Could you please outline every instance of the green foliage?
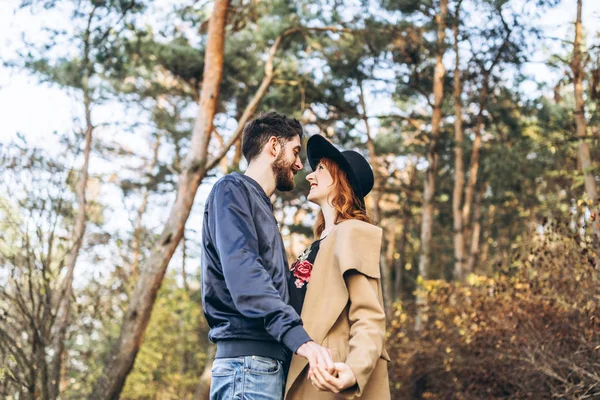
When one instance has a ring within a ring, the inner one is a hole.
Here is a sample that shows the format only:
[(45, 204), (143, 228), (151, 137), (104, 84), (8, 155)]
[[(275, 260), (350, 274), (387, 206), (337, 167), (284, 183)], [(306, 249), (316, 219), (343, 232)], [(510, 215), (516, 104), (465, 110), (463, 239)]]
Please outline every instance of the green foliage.
[(171, 276), (164, 281), (160, 291), (145, 335), (143, 344), (138, 354), (134, 367), (127, 380), (126, 385), (121, 395), (122, 399), (190, 399), (206, 362), (207, 335), (208, 329), (199, 304), (199, 293), (190, 293), (176, 284), (174, 276)]

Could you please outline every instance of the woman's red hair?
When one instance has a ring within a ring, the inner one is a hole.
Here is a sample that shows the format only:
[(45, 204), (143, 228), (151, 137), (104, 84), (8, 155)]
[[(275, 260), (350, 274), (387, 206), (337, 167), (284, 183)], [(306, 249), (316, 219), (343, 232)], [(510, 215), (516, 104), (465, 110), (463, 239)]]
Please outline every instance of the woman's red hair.
[[(331, 159), (324, 158), (319, 161), (328, 170), (332, 177), (333, 181), (333, 195), (331, 198), (331, 205), (336, 209), (337, 213), (335, 224), (351, 219), (355, 219), (370, 223), (370, 219), (367, 215), (364, 204), (356, 195), (351, 187), (346, 173)], [(316, 239), (319, 238), (325, 227), (324, 215), (320, 210), (313, 230)]]

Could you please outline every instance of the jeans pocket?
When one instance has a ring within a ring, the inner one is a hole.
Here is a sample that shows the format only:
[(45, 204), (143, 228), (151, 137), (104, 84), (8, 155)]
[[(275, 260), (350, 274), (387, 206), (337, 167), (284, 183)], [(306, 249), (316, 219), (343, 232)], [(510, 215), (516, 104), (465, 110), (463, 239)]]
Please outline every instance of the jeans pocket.
[(213, 377), (218, 376), (227, 376), (234, 375), (237, 369), (241, 368), (243, 364), (243, 361), (239, 359), (225, 358), (215, 359), (212, 366), (211, 374)]
[(246, 357), (247, 369), (249, 373), (267, 375), (273, 375), (279, 373), (282, 367), (282, 362), (278, 360), (272, 359), (267, 357), (255, 356)]
[(246, 357), (246, 363), (244, 375), (244, 381), (243, 386), (244, 398), (255, 400), (283, 400), (283, 396), (285, 387), (285, 380), (282, 361), (272, 359), (265, 357), (253, 356), (251, 357)]

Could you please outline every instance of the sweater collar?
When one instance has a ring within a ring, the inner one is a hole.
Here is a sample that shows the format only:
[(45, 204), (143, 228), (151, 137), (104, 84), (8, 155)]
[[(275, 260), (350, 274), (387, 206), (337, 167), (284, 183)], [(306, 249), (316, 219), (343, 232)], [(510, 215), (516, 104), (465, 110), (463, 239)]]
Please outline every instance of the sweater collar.
[(263, 198), (270, 206), (272, 208), (273, 206), (270, 199), (262, 187), (257, 181), (250, 177), (243, 174), (237, 172), (233, 172), (234, 175), (240, 178), (241, 178), (247, 182), (257, 190)]

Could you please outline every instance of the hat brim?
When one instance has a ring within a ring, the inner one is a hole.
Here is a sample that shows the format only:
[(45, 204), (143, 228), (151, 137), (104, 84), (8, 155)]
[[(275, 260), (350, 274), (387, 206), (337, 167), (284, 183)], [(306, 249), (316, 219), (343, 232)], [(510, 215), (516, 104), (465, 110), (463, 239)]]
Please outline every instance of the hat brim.
[(347, 174), (356, 196), (362, 201), (364, 201), (364, 195), (356, 190), (360, 185), (348, 161), (341, 152), (334, 145), (321, 135), (313, 135), (308, 139), (307, 146), (307, 157), (312, 170), (314, 171), (322, 158), (330, 159), (336, 163)]

